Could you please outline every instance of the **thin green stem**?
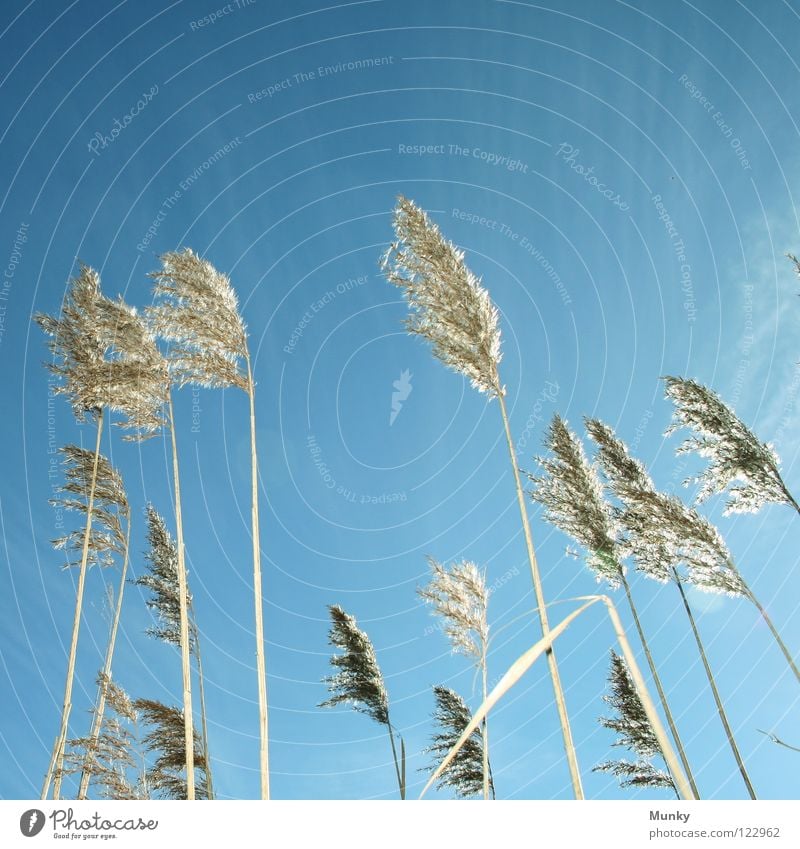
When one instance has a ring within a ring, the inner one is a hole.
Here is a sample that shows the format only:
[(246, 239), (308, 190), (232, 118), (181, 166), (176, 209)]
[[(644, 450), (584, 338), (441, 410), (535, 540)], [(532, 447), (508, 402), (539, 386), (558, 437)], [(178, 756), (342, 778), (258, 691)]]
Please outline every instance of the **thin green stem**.
[(405, 782), (402, 776), (397, 754), (394, 738), (394, 731), (391, 723), (387, 721), (387, 726), (390, 739), (391, 747), (401, 800), (405, 800)]
[(625, 591), (636, 629), (638, 633), (652, 677), (656, 687), (666, 719), (676, 745), (677, 751), (693, 793), (696, 799), (701, 798), (677, 728), (664, 691), (661, 680), (651, 654), (633, 599), (629, 584), (623, 572), (620, 569), (620, 581)]
[(673, 568), (673, 578), (679, 590), (691, 627), (714, 699), (720, 719), (722, 723), (731, 749), (741, 775), (751, 799), (755, 800), (757, 798), (737, 745), (712, 672), (706, 654), (705, 649), (697, 628), (693, 614), (677, 571)]

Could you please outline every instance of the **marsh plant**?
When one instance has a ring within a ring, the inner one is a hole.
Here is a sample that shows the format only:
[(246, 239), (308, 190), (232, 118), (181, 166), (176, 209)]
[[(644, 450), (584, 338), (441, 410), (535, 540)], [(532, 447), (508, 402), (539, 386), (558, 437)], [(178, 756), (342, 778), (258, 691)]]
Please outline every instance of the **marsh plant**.
[[(155, 616), (155, 624), (147, 629), (148, 635), (169, 645), (181, 647), (181, 608), (177, 544), (170, 535), (165, 521), (152, 505), (146, 505), (148, 549), (146, 555), (146, 572), (135, 579), (135, 585), (150, 591), (145, 603)], [(195, 659), (200, 700), (201, 730), (201, 745), (208, 798), (214, 799), (212, 772), (209, 750), (204, 679), (199, 631), (194, 614), (192, 596), (187, 582), (187, 610), (189, 622), (190, 650)]]
[(684, 566), (686, 580), (703, 591), (734, 596), (745, 594), (742, 579), (731, 563), (725, 544), (716, 529), (693, 509), (686, 507), (678, 498), (656, 491), (643, 465), (629, 454), (624, 443), (615, 436), (611, 428), (596, 419), (586, 419), (587, 432), (597, 446), (599, 463), (611, 490), (621, 503), (617, 513), (626, 549), (635, 558), (638, 570), (646, 576), (662, 583), (673, 582), (679, 591), (697, 646), (718, 713), (740, 773), (751, 798), (757, 798), (731, 728), (684, 586), (679, 567)]
[(397, 734), (400, 744), (400, 755), (399, 759), (395, 739), (396, 732), (390, 720), (388, 695), (372, 642), (366, 633), (359, 628), (354, 617), (348, 614), (338, 605), (328, 606), (332, 624), (329, 633), (329, 643), (342, 653), (332, 655), (330, 662), (336, 673), (323, 679), (331, 695), (319, 707), (334, 707), (340, 704), (349, 704), (356, 711), (370, 716), (375, 722), (386, 727), (390, 740), (400, 798), (405, 800), (406, 792), (405, 746), (402, 736)]
[(660, 769), (653, 764), (653, 758), (658, 757), (663, 760), (663, 754), (624, 659), (612, 650), (609, 678), (609, 692), (603, 699), (615, 711), (613, 716), (600, 718), (600, 724), (618, 734), (613, 746), (628, 748), (636, 757), (635, 763), (622, 759), (603, 762), (595, 767), (594, 771), (609, 772), (619, 779), (621, 787), (642, 787), (669, 788), (680, 798), (674, 782), (668, 771)]
[(595, 462), (589, 462), (580, 439), (557, 413), (549, 425), (545, 437), (545, 446), (551, 453), (551, 457), (537, 458), (542, 474), (528, 476), (533, 484), (530, 496), (544, 508), (544, 518), (576, 541), (585, 551), (586, 564), (599, 582), (604, 582), (612, 589), (623, 588), (641, 644), (680, 758), (695, 797), (699, 799), (699, 792), (660, 677), (641, 623), (624, 564), (625, 552), (621, 542), (619, 522), (608, 499)]
[[(251, 494), (251, 523), (256, 646), (256, 663), (260, 738), (259, 765), (262, 799), (269, 799), (268, 718), (266, 667), (264, 643), (262, 576), (261, 572), (255, 403), (255, 387), (246, 327), (240, 314), (237, 296), (228, 277), (190, 249), (164, 254), (161, 258), (161, 269), (153, 273), (155, 304), (148, 311), (148, 317), (156, 334), (169, 344), (169, 369), (172, 382), (182, 387), (188, 384), (212, 388), (236, 387), (248, 394), (250, 413)], [(182, 522), (179, 507), (179, 478), (173, 407), (170, 395), (169, 414), (173, 445), (173, 472), (176, 494), (179, 567), (181, 595), (181, 642), (184, 670), (184, 708), (187, 762), (188, 794), (192, 798), (191, 740), (193, 735), (191, 715), (191, 689), (189, 665), (189, 628), (186, 607), (185, 562)]]
[(55, 774), (53, 797), (59, 799), (63, 769), (63, 758), (72, 704), (72, 693), (87, 569), (92, 548), (92, 531), (101, 440), (105, 415), (116, 412), (123, 417), (116, 424), (135, 430), (141, 437), (153, 433), (161, 425), (160, 413), (165, 391), (164, 373), (154, 340), (136, 311), (121, 300), (110, 300), (101, 293), (99, 274), (88, 266), (81, 266), (79, 275), (70, 281), (59, 317), (37, 313), (35, 320), (48, 336), (52, 360), (46, 367), (55, 376), (54, 393), (67, 396), (77, 422), (94, 421), (96, 431), (93, 466), (85, 492), (85, 525), (81, 537), (74, 537), (70, 544), (77, 542), (81, 552), (73, 622), (60, 727), (43, 790), (43, 799), (48, 795), (51, 775)]
[[(466, 377), (477, 390), (498, 401), (511, 465), (543, 637), (550, 629), (540, 572), (536, 558), (505, 400), (506, 390), (500, 379), (499, 366), (502, 357), (498, 310), (480, 281), (466, 266), (463, 252), (444, 238), (439, 229), (414, 202), (402, 196), (398, 199), (393, 218), (395, 238), (382, 260), (382, 268), (388, 280), (401, 290), (410, 310), (405, 325), (409, 333), (420, 336), (431, 344), (433, 355), (449, 368)], [(574, 795), (583, 799), (583, 792), (564, 694), (554, 650), (551, 645), (546, 653)]]
[[(449, 639), (453, 653), (466, 656), (474, 665), (481, 676), (483, 701), (488, 695), (488, 666), (487, 661), (489, 642), (488, 607), (489, 594), (484, 574), (475, 563), (465, 560), (448, 567), (430, 557), (431, 581), (417, 593), (433, 607), (433, 612), (442, 620), (444, 633)], [(480, 733), (459, 751), (459, 756), (440, 780), (440, 784), (452, 785), (459, 795), (471, 795), (463, 778), (472, 774), (472, 762), (478, 747), (481, 754), (481, 791), (484, 799), (488, 799), (493, 786), (490, 775), (487, 717), (482, 721)], [(470, 715), (461, 697), (446, 688), (433, 688), (437, 704), (436, 720), (441, 729), (430, 750), (447, 752), (466, 727)], [(466, 709), (466, 720), (458, 727)], [(445, 740), (451, 740), (450, 746), (444, 748)]]

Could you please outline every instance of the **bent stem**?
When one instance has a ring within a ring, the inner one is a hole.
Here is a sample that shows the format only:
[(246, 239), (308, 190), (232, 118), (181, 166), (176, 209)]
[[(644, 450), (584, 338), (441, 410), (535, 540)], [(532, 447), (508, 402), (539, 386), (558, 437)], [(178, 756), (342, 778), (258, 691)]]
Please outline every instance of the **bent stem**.
[(634, 623), (638, 633), (652, 677), (656, 687), (666, 719), (677, 748), (678, 754), (695, 798), (700, 799), (699, 792), (689, 763), (664, 690), (638, 615), (637, 609), (634, 603), (629, 584), (624, 574), (620, 569), (620, 580), (624, 588)]
[[(518, 502), (536, 599), (543, 638), (547, 639), (550, 632), (541, 579), (530, 529), (519, 471), (516, 461), (510, 427), (503, 393), (500, 389), (497, 395), (501, 411), (507, 444), (514, 476)], [(550, 641), (546, 649), (547, 660), (555, 698), (572, 785), (573, 792), (575, 799), (584, 799), (584, 796), (563, 688), (561, 682), (555, 654)]]
[(51, 780), (54, 775), (53, 800), (59, 800), (62, 782), (64, 753), (68, 732), (69, 717), (72, 705), (71, 701), (81, 617), (90, 542), (91, 529), (104, 416), (102, 407), (97, 414), (97, 425), (96, 444), (91, 482), (88, 497), (86, 523), (78, 581), (71, 642), (67, 673), (60, 731), (56, 741), (55, 757), (51, 758), (51, 763), (44, 784), (42, 798), (46, 800)]
[(546, 651), (577, 617), (599, 601), (604, 602), (623, 656), (629, 668), (633, 682), (659, 745), (663, 758), (674, 778), (676, 787), (681, 798), (689, 800), (694, 798), (690, 787), (660, 719), (628, 641), (621, 621), (612, 600), (605, 596), (588, 596), (581, 599), (585, 602), (580, 608), (569, 615), (514, 662), (470, 720), (459, 739), (431, 776), (420, 795), (420, 800), (453, 760), (463, 745), (503, 695), (517, 683), (542, 653)]
[(81, 800), (86, 798), (91, 773), (90, 768), (98, 743), (102, 727), (109, 683), (111, 677), (113, 657), (120, 618), (125, 584), (129, 560), (129, 552), (131, 528), (130, 516), (128, 516), (125, 551), (116, 603), (98, 695), (98, 700), (90, 732), (90, 736), (83, 763), (77, 799)]
[(673, 568), (673, 578), (679, 590), (691, 627), (714, 699), (720, 719), (722, 723), (731, 749), (741, 775), (751, 799), (755, 800), (757, 798), (737, 745), (716, 685), (715, 679), (707, 658), (703, 643), (699, 634), (692, 611), (690, 607), (681, 581), (677, 571)]
[(249, 352), (245, 356), (247, 369), (248, 389), (250, 408), (251, 476), (251, 514), (253, 557), (253, 569), (257, 675), (259, 703), (260, 751), (261, 798), (265, 800), (270, 797), (268, 746), (268, 710), (263, 619), (262, 580), (260, 557), (260, 538), (258, 496), (258, 468), (256, 446), (255, 391)]
[(169, 419), (172, 447), (178, 557), (178, 570), (180, 621), (180, 641), (182, 669), (186, 780), (187, 800), (195, 800), (194, 755), (194, 737), (191, 690), (191, 670), (188, 613), (188, 599), (180, 488), (177, 446), (172, 398), (171, 392), (168, 398)]

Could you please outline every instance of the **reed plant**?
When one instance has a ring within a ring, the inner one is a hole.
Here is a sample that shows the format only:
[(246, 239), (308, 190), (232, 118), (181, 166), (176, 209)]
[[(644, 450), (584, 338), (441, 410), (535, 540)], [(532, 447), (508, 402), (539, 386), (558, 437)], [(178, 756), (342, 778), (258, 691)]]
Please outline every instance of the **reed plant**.
[[(331, 605), (329, 609), (331, 624), (329, 635), (329, 643), (342, 653), (332, 655), (330, 662), (336, 673), (323, 679), (331, 695), (319, 707), (331, 708), (341, 704), (349, 704), (356, 711), (367, 715), (386, 728), (389, 736), (400, 798), (406, 799), (406, 769), (405, 746), (402, 736), (396, 732), (390, 720), (388, 695), (372, 642), (367, 634), (359, 628), (354, 617), (346, 613), (339, 605)], [(396, 735), (400, 744), (400, 757), (395, 742)]]
[[(169, 367), (172, 381), (180, 387), (190, 384), (211, 388), (238, 387), (248, 395), (250, 416), (251, 497), (251, 522), (256, 648), (256, 665), (259, 711), (259, 769), (262, 800), (270, 797), (268, 739), (268, 708), (263, 619), (263, 599), (260, 540), (255, 401), (255, 383), (246, 327), (240, 314), (237, 296), (228, 277), (190, 249), (164, 254), (161, 258), (161, 269), (153, 273), (155, 304), (147, 312), (155, 333), (169, 344)], [(184, 689), (188, 693), (190, 706), (189, 636), (188, 615), (186, 611), (185, 562), (182, 524), (178, 513), (178, 540), (179, 570), (181, 575), (182, 639), (181, 643), (184, 669)], [(187, 774), (191, 783), (192, 721), (185, 694), (184, 716), (186, 723)], [(170, 396), (169, 413), (173, 445), (173, 462), (177, 507), (179, 480), (173, 409)], [(190, 785), (187, 798), (193, 798)]]
[[(146, 507), (148, 549), (145, 556), (147, 570), (133, 582), (150, 593), (144, 604), (155, 614), (156, 623), (147, 629), (148, 635), (169, 645), (180, 647), (181, 635), (181, 611), (177, 544), (168, 531), (165, 520), (150, 503)], [(208, 798), (214, 799), (212, 769), (209, 748), (204, 679), (199, 631), (194, 613), (192, 595), (188, 585), (187, 575), (187, 610), (189, 622), (190, 653), (195, 657), (200, 704), (201, 730), (200, 744), (203, 756), (204, 772)]]
[[(186, 725), (180, 708), (166, 705), (159, 701), (140, 698), (133, 701), (133, 706), (141, 715), (143, 724), (151, 728), (142, 740), (143, 747), (154, 759), (147, 778), (150, 791), (162, 799), (185, 800), (189, 798), (189, 785), (185, 771), (187, 759), (184, 749), (185, 741), (184, 730)], [(203, 753), (199, 736), (195, 733), (193, 741), (194, 751), (192, 761), (197, 768), (204, 772), (205, 768)], [(206, 783), (202, 778), (194, 784), (195, 799), (208, 799)]]
[(155, 342), (137, 312), (120, 300), (111, 300), (102, 294), (99, 273), (83, 264), (78, 275), (71, 280), (59, 316), (36, 314), (35, 320), (47, 335), (52, 359), (46, 366), (54, 377), (53, 392), (67, 396), (77, 422), (93, 421), (95, 425), (94, 462), (85, 492), (85, 525), (80, 543), (81, 553), (60, 727), (43, 790), (43, 799), (49, 791), (50, 777), (55, 774), (53, 797), (59, 798), (65, 744), (67, 740), (86, 576), (93, 539), (92, 530), (101, 440), (105, 415), (116, 412), (123, 416), (116, 424), (132, 429), (143, 437), (156, 431), (161, 426), (161, 412), (165, 391), (165, 372)]
[[(499, 367), (502, 355), (498, 311), (481, 282), (466, 266), (463, 252), (444, 238), (439, 229), (413, 201), (400, 196), (393, 217), (395, 239), (384, 256), (381, 264), (388, 281), (401, 290), (410, 310), (405, 325), (409, 333), (420, 336), (431, 344), (433, 355), (448, 367), (469, 379), (473, 387), (491, 399), (497, 399), (510, 461), (542, 634), (546, 637), (549, 631), (548, 614), (516, 457), (506, 405), (506, 389), (500, 380)], [(574, 796), (582, 800), (583, 791), (564, 693), (553, 647), (548, 645), (547, 659)]]
[(617, 513), (627, 549), (636, 561), (638, 570), (646, 576), (662, 583), (673, 582), (679, 591), (727, 740), (749, 795), (755, 800), (756, 795), (733, 732), (685, 590), (679, 567), (684, 566), (686, 580), (703, 591), (735, 596), (744, 594), (742, 582), (737, 570), (731, 567), (726, 547), (717, 530), (695, 510), (687, 507), (677, 498), (657, 491), (642, 464), (630, 455), (624, 443), (617, 438), (610, 427), (595, 419), (586, 419), (587, 432), (597, 446), (599, 463), (610, 489), (622, 504)]
[(600, 724), (618, 734), (613, 745), (631, 750), (636, 755), (636, 762), (631, 762), (623, 759), (606, 761), (594, 767), (594, 771), (611, 773), (619, 779), (621, 788), (636, 787), (669, 788), (680, 798), (674, 782), (669, 772), (659, 768), (653, 764), (653, 758), (657, 756), (663, 759), (663, 753), (649, 720), (624, 659), (612, 650), (609, 678), (609, 692), (603, 699), (614, 711), (614, 716), (600, 718)]
[[(430, 582), (417, 593), (432, 606), (435, 614), (440, 618), (454, 654), (462, 654), (472, 661), (481, 677), (482, 685), (482, 701), (488, 696), (488, 665), (487, 660), (489, 644), (488, 607), (489, 594), (484, 574), (475, 563), (465, 560), (447, 567), (433, 558), (427, 558), (432, 572)], [(435, 739), (432, 751), (439, 751), (455, 732), (458, 738), (466, 723), (459, 729), (458, 724), (463, 714), (461, 697), (446, 688), (434, 688), (437, 705), (436, 718), (444, 736)], [(479, 734), (469, 747), (462, 748), (462, 759), (452, 767), (455, 775), (471, 774), (470, 762), (478, 745), (481, 751), (482, 795), (487, 800), (494, 785), (490, 777), (488, 731), (488, 716), (483, 721)], [(460, 795), (469, 795), (463, 782), (453, 779), (453, 785)], [(444, 783), (450, 783), (450, 778), (444, 777)]]
[(624, 551), (620, 541), (620, 528), (599, 476), (597, 464), (587, 458), (582, 441), (559, 415), (555, 414), (546, 433), (544, 443), (552, 456), (537, 459), (542, 473), (528, 476), (532, 483), (531, 497), (544, 508), (544, 518), (584, 547), (586, 564), (598, 580), (612, 589), (623, 588), (640, 641), (683, 767), (696, 798), (700, 798), (694, 776), (636, 607), (624, 564)]

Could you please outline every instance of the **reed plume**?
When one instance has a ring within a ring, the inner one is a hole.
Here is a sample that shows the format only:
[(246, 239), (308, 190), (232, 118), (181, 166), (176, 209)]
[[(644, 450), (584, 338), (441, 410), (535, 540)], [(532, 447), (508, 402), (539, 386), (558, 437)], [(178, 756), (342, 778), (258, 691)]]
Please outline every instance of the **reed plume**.
[[(181, 641), (181, 611), (177, 544), (171, 536), (163, 518), (149, 503), (146, 509), (148, 533), (148, 550), (146, 554), (146, 572), (134, 581), (137, 586), (147, 589), (151, 596), (145, 600), (146, 606), (157, 615), (155, 624), (147, 629), (147, 634), (163, 642), (180, 647)], [(210, 759), (204, 689), (204, 678), (200, 647), (199, 631), (194, 616), (192, 595), (187, 584), (187, 608), (189, 619), (190, 650), (196, 659), (199, 688), (201, 719), (201, 744), (208, 798), (214, 799), (212, 771)]]
[(153, 338), (136, 311), (121, 300), (110, 300), (101, 293), (99, 274), (83, 264), (78, 275), (71, 280), (59, 317), (38, 313), (34, 319), (49, 337), (48, 343), (53, 360), (45, 366), (56, 378), (51, 391), (67, 396), (77, 421), (94, 420), (96, 427), (95, 460), (87, 489), (86, 518), (81, 557), (60, 727), (43, 790), (43, 799), (48, 795), (51, 775), (56, 772), (53, 793), (59, 799), (64, 750), (72, 705), (72, 691), (87, 567), (93, 539), (92, 526), (100, 446), (105, 412), (122, 414), (123, 419), (115, 423), (135, 431), (140, 439), (158, 430), (166, 385), (166, 372)]
[[(122, 581), (127, 565), (130, 524), (129, 507), (122, 479), (119, 473), (103, 455), (70, 444), (59, 449), (64, 470), (64, 482), (58, 489), (58, 495), (49, 502), (59, 510), (76, 512), (82, 516), (83, 527), (74, 530), (52, 541), (54, 548), (66, 552), (66, 567), (78, 567), (79, 575), (92, 566), (109, 567), (114, 565), (117, 557), (122, 558)], [(54, 797), (59, 798), (63, 776), (69, 773), (63, 768), (66, 729), (62, 717), (62, 728), (55, 745), (43, 787), (42, 798), (47, 798), (50, 783), (54, 778)], [(97, 712), (89, 738), (95, 740), (99, 732), (103, 714), (101, 709)], [(106, 666), (110, 667), (110, 659), (114, 648), (110, 641), (106, 657)], [(87, 788), (85, 773), (81, 778), (79, 794)], [(88, 543), (86, 533), (90, 509), (94, 526), (89, 525)], [(86, 757), (91, 758), (92, 750), (90, 744), (86, 749)], [(98, 707), (105, 698), (99, 692)], [(127, 531), (123, 531), (123, 521), (127, 527)]]
[[(437, 779), (437, 787), (441, 789), (448, 788), (454, 791), (458, 798), (486, 797), (485, 778), (485, 745), (481, 728), (477, 728), (469, 737), (448, 766)], [(434, 772), (459, 739), (471, 720), (472, 714), (462, 697), (451, 689), (444, 686), (435, 686), (433, 690), (436, 702), (436, 710), (433, 716), (437, 729), (432, 739), (432, 744), (423, 751), (434, 756), (432, 764), (426, 768), (429, 772)], [(489, 786), (493, 797), (495, 792), (492, 777), (488, 775)]]
[[(69, 750), (66, 754), (64, 770), (65, 774), (81, 772), (98, 792), (100, 798), (112, 800), (139, 800), (147, 798), (146, 783), (138, 773), (135, 781), (130, 778), (131, 771), (136, 771), (137, 765), (134, 748), (138, 715), (129, 696), (102, 669), (97, 678), (98, 690), (104, 693), (105, 701), (110, 711), (101, 718), (97, 734), (68, 741)], [(96, 708), (93, 716), (96, 721), (98, 714)], [(86, 798), (86, 790), (78, 798)]]
[[(489, 629), (487, 616), (489, 592), (486, 586), (485, 576), (473, 562), (464, 560), (448, 568), (430, 556), (428, 560), (433, 575), (428, 585), (418, 590), (418, 594), (433, 607), (435, 614), (442, 620), (445, 634), (449, 638), (453, 653), (463, 654), (472, 660), (482, 677), (482, 700), (488, 696), (488, 659)], [(491, 786), (488, 739), (488, 718), (484, 718), (481, 728), (482, 780), (483, 797), (488, 800)], [(448, 713), (435, 690), (441, 713), (443, 719)], [(466, 722), (458, 729), (453, 741), (457, 740), (469, 720), (469, 713)], [(452, 708), (455, 703), (451, 701), (447, 703)], [(450, 731), (454, 730), (451, 722)]]
[[(498, 401), (510, 460), (542, 633), (547, 636), (550, 626), (519, 473), (505, 401), (506, 391), (500, 380), (499, 365), (502, 355), (498, 311), (480, 280), (465, 265), (463, 252), (444, 238), (438, 228), (416, 204), (401, 196), (394, 211), (393, 222), (396, 238), (382, 259), (381, 266), (389, 282), (401, 288), (410, 311), (405, 325), (409, 333), (420, 336), (431, 344), (434, 356), (451, 369), (467, 377), (475, 388)], [(567, 709), (554, 650), (551, 645), (546, 652), (574, 795), (582, 799), (583, 793)]]
[[(152, 727), (142, 740), (144, 749), (156, 757), (148, 775), (148, 783), (153, 792), (166, 799), (183, 800), (188, 799), (188, 783), (185, 772), (186, 761), (184, 727), (184, 718), (180, 709), (154, 700), (138, 699), (133, 702), (135, 709), (142, 715), (143, 723)], [(196, 769), (205, 770), (204, 758), (199, 737), (195, 732), (193, 762)], [(195, 799), (208, 799), (207, 788), (203, 777), (195, 778)]]
[(624, 443), (615, 436), (611, 428), (596, 419), (586, 419), (586, 428), (598, 449), (598, 460), (611, 490), (621, 503), (617, 516), (624, 533), (624, 547), (636, 559), (637, 569), (647, 576), (662, 583), (674, 582), (679, 591), (728, 742), (750, 797), (757, 798), (734, 736), (690, 606), (678, 568), (681, 564), (686, 568), (688, 580), (702, 590), (736, 596), (743, 594), (743, 582), (736, 569), (731, 566), (727, 549), (717, 530), (693, 509), (687, 507), (677, 498), (656, 491), (642, 464), (630, 455)]
[[(147, 312), (156, 333), (169, 343), (170, 373), (179, 386), (191, 384), (212, 388), (236, 387), (248, 393), (250, 409), (251, 489), (251, 511), (257, 678), (259, 709), (260, 750), (259, 759), (262, 799), (269, 799), (268, 716), (266, 665), (264, 649), (262, 577), (261, 573), (255, 405), (255, 384), (245, 325), (240, 314), (237, 297), (228, 277), (189, 249), (178, 252), (168, 252), (161, 257), (162, 268), (152, 275), (157, 303)], [(173, 442), (173, 462), (176, 491), (179, 487), (173, 410), (170, 400), (169, 411)], [(185, 575), (182, 528), (179, 514), (178, 540), (179, 570)], [(191, 757), (191, 711), (185, 704), (187, 757)], [(184, 641), (184, 678), (188, 679), (188, 635)], [(187, 763), (187, 775), (194, 774)]]
[(601, 718), (599, 723), (619, 735), (612, 745), (630, 749), (637, 759), (634, 763), (626, 760), (606, 761), (594, 767), (594, 771), (608, 772), (619, 778), (621, 787), (643, 787), (670, 788), (680, 798), (675, 784), (668, 771), (659, 769), (651, 762), (655, 756), (664, 757), (624, 659), (612, 650), (609, 680), (609, 693), (602, 698), (614, 711), (614, 716)]
[[(109, 603), (114, 605), (104, 664), (98, 679), (98, 693), (79, 783), (77, 799), (85, 799), (88, 791), (92, 762), (103, 732), (108, 691), (111, 682), (112, 666), (122, 607), (129, 560), (131, 525), (130, 508), (121, 476), (101, 454), (98, 463), (98, 471), (95, 490), (95, 519), (106, 525), (113, 521), (114, 535), (118, 542), (121, 538), (120, 518), (124, 519), (126, 528), (121, 556), (122, 562), (116, 604), (113, 598), (113, 590), (109, 587)], [(73, 474), (67, 486), (72, 487), (76, 485), (84, 490), (88, 489), (88, 472), (92, 459), (88, 452), (73, 446), (67, 446), (70, 452), (77, 455), (78, 460), (73, 462), (70, 470)], [(115, 696), (117, 700), (118, 714), (122, 715), (127, 702), (122, 698), (124, 694), (120, 690)], [(78, 501), (79, 506), (83, 508), (83, 502)], [(82, 472), (75, 474), (80, 467)]]
[(696, 498), (697, 504), (716, 494), (727, 492), (728, 496), (724, 514), (758, 512), (766, 503), (781, 503), (790, 505), (800, 514), (800, 507), (792, 496), (781, 477), (779, 457), (771, 445), (760, 440), (712, 390), (693, 380), (677, 377), (665, 377), (665, 394), (674, 404), (674, 419), (667, 431), (667, 435), (683, 428), (689, 429), (693, 435), (686, 438), (677, 449), (678, 454), (695, 452), (709, 461), (707, 466), (692, 482), (701, 484)]
[(326, 677), (324, 681), (331, 695), (319, 707), (334, 707), (340, 704), (348, 704), (356, 711), (368, 715), (376, 722), (386, 727), (390, 738), (392, 752), (401, 799), (405, 799), (405, 749), (402, 736), (398, 734), (401, 745), (401, 760), (398, 759), (395, 741), (395, 731), (390, 721), (388, 697), (383, 677), (379, 667), (373, 645), (367, 634), (358, 628), (355, 618), (348, 614), (339, 605), (331, 605), (329, 609), (331, 620), (329, 643), (342, 652), (331, 657), (330, 663), (336, 671), (334, 675)]
[(619, 543), (620, 528), (599, 476), (596, 464), (588, 460), (581, 440), (556, 413), (546, 431), (545, 444), (552, 454), (551, 458), (536, 458), (544, 474), (528, 476), (534, 486), (530, 493), (532, 498), (543, 506), (545, 519), (584, 547), (586, 563), (599, 582), (604, 581), (613, 589), (622, 586), (669, 726), (683, 766), (695, 797), (700, 798), (693, 774), (635, 605), (623, 562), (625, 554)]

